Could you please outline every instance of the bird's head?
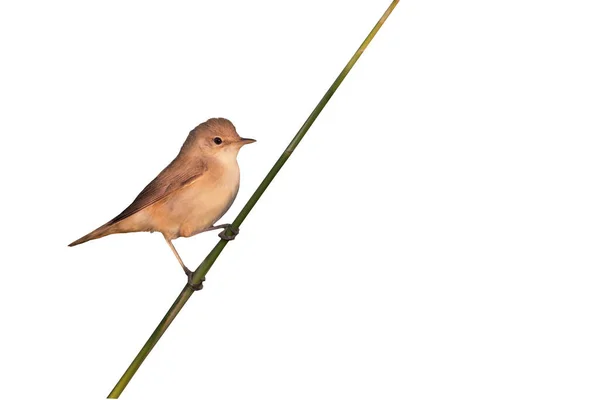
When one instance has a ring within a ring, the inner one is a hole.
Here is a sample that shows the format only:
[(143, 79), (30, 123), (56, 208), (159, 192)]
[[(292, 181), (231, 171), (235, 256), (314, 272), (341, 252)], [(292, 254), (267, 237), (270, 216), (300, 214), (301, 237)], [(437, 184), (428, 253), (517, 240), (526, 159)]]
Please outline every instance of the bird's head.
[(236, 157), (241, 147), (247, 144), (254, 143), (255, 139), (249, 139), (240, 137), (237, 132), (234, 125), (228, 120), (224, 118), (212, 118), (199, 125), (191, 131), (182, 147), (181, 152), (195, 156), (215, 156), (219, 155)]

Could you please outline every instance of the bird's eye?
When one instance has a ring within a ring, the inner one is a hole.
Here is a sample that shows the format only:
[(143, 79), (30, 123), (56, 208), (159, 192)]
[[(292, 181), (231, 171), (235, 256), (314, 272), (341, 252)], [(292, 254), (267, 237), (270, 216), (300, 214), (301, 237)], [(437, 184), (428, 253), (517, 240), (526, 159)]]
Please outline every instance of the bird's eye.
[(222, 139), (219, 137), (215, 137), (213, 140), (214, 143), (218, 145), (222, 144)]

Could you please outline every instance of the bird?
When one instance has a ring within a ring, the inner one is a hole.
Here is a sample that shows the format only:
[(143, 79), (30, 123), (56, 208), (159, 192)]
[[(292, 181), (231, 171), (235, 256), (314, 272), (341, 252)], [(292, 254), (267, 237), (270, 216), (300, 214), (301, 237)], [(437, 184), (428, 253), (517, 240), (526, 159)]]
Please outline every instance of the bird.
[(69, 244), (70, 247), (117, 233), (144, 232), (160, 232), (191, 282), (192, 271), (187, 268), (171, 241), (181, 237), (190, 237), (200, 233), (217, 229), (224, 229), (218, 236), (225, 240), (233, 240), (239, 231), (228, 224), (214, 225), (229, 209), (238, 193), (240, 181), (240, 172), (237, 160), (238, 151), (246, 144), (255, 143), (254, 139), (240, 137), (231, 121), (224, 118), (211, 118), (195, 127), (188, 135), (175, 159), (154, 178), (139, 194), (128, 207), (107, 223)]

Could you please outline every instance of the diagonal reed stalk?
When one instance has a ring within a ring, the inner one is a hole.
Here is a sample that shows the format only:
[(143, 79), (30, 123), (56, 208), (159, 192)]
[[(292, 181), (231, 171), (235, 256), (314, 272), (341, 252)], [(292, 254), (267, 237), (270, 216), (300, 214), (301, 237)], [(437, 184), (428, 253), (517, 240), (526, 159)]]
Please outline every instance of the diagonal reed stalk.
[[(231, 235), (233, 230), (240, 226), (297, 146), (335, 92), (400, 0), (393, 0), (390, 5), (323, 97), (266, 176), (233, 222), (227, 233)], [(110, 393), (108, 398), (113, 399), (118, 398), (141, 365), (182, 308), (195, 291), (190, 285), (186, 284), (182, 291), (143, 347)], [(206, 275), (228, 242), (224, 240), (220, 240), (194, 272), (191, 281), (192, 285), (197, 286), (203, 282)]]

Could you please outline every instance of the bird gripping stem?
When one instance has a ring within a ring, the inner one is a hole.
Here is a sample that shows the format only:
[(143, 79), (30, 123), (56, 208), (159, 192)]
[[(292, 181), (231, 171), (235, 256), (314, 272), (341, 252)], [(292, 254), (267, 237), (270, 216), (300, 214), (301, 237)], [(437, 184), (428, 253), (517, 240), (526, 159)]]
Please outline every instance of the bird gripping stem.
[[(387, 9), (323, 97), (266, 176), (228, 229), (227, 234), (232, 235), (240, 226), (259, 199), (290, 156), (351, 69), (384, 23), (400, 0), (393, 0)], [(150, 352), (188, 300), (195, 291), (194, 287), (199, 288), (206, 275), (228, 242), (227, 240), (221, 239), (210, 252), (191, 276), (190, 282), (186, 284), (182, 291), (138, 354), (107, 397), (111, 399), (118, 398)]]

